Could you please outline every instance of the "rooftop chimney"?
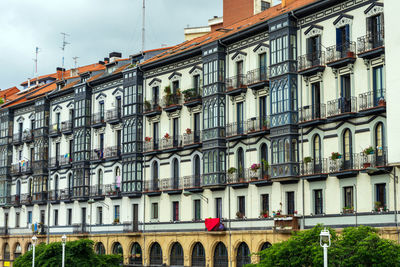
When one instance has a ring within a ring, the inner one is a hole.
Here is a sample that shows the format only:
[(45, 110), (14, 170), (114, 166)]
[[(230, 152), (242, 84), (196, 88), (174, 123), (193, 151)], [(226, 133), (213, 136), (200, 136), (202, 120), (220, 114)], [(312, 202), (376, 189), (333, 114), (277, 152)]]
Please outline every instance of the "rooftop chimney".
[(281, 7), (284, 8), (288, 5), (296, 1), (297, 0), (282, 0), (281, 3)]
[(115, 60), (121, 58), (122, 56), (122, 54), (118, 52), (112, 52), (109, 54), (110, 62), (114, 62)]
[(223, 27), (226, 27), (244, 19), (248, 18), (268, 8), (268, 4), (272, 7), (272, 0), (223, 0)]
[(65, 70), (64, 68), (58, 67), (57, 68), (57, 80), (60, 80), (66, 77), (64, 77)]

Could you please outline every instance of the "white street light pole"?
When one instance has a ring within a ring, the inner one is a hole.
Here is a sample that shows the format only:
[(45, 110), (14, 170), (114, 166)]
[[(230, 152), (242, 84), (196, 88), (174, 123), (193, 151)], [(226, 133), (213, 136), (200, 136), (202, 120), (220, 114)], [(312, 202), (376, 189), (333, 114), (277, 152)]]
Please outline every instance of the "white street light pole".
[(32, 261), (32, 267), (35, 267), (35, 246), (37, 241), (37, 237), (35, 236), (33, 236), (32, 239), (32, 248), (33, 252)]
[(62, 267), (65, 267), (65, 246), (67, 238), (65, 234), (61, 237), (62, 241)]
[(328, 246), (329, 248), (331, 244), (330, 235), (330, 231), (325, 228), (321, 231), (320, 236), (320, 246), (323, 247), (324, 259), (324, 267), (328, 267)]

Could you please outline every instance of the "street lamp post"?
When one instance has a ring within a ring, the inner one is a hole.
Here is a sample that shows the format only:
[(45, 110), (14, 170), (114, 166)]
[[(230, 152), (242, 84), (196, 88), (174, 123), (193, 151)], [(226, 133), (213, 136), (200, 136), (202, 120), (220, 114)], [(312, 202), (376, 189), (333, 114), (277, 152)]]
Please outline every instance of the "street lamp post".
[(198, 196), (204, 201), (208, 204), (208, 198), (201, 194), (197, 193), (195, 193), (186, 191), (182, 194), (186, 197), (194, 195), (197, 195)]
[(65, 234), (61, 237), (62, 243), (62, 267), (65, 267), (65, 246), (67, 238)]
[(325, 228), (321, 231), (320, 236), (320, 246), (323, 247), (324, 257), (324, 267), (328, 267), (328, 250), (327, 252), (328, 246), (329, 248), (331, 244), (330, 235), (330, 231)]
[(35, 267), (35, 246), (37, 242), (37, 238), (38, 237), (34, 236), (32, 238), (32, 250), (33, 254), (32, 259), (32, 267)]
[(90, 220), (89, 224), (90, 222), (89, 229), (89, 234), (91, 234), (92, 218), (92, 204), (96, 202), (92, 199), (89, 199), (88, 203), (90, 206)]

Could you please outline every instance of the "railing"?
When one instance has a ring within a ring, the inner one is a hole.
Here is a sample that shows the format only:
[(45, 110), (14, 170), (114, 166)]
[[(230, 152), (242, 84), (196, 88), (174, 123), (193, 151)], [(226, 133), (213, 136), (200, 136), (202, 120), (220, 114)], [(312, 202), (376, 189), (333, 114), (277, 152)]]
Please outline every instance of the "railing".
[(33, 163), (33, 170), (34, 172), (38, 171), (42, 171), (47, 172), (48, 164), (48, 160), (49, 159), (45, 158), (41, 160), (35, 160)]
[(303, 122), (315, 120), (322, 119), (326, 118), (326, 105), (324, 104), (318, 104), (316, 105), (311, 105), (305, 106), (299, 109), (299, 122)]
[(171, 136), (168, 138), (164, 137), (163, 139), (162, 137), (161, 143), (162, 149), (168, 149), (182, 147), (182, 136), (178, 135), (179, 136)]
[(49, 200), (53, 201), (57, 201), (61, 200), (61, 190), (50, 190), (48, 194)]
[[(95, 185), (91, 186), (90, 191), (90, 196), (95, 197), (100, 197), (105, 196), (106, 192), (106, 186), (102, 184), (97, 184), (99, 185)], [(110, 187), (108, 187), (107, 188), (110, 192)]]
[(156, 111), (161, 111), (161, 108), (159, 99), (154, 99), (150, 101), (146, 100), (144, 103), (144, 113), (148, 113)]
[(13, 143), (18, 143), (22, 142), (22, 134), (23, 136), (22, 132), (18, 132), (20, 133), (13, 134)]
[(96, 113), (92, 115), (92, 117), (91, 121), (92, 125), (95, 124), (105, 123), (105, 118), (104, 113), (98, 112), (100, 113)]
[(60, 191), (61, 195), (61, 200), (68, 200), (72, 198), (73, 196), (73, 189), (71, 188), (69, 189), (65, 189)]
[(104, 189), (106, 197), (107, 196), (119, 196), (121, 193), (121, 184), (114, 183), (112, 184), (108, 184), (104, 185)]
[(358, 38), (357, 40), (358, 48), (358, 53), (363, 53), (380, 47), (384, 46), (384, 35), (383, 31), (376, 33), (372, 34), (372, 33), (366, 35)]
[(361, 94), (359, 94), (359, 110), (363, 110), (373, 108), (379, 106), (385, 106), (386, 104), (386, 97), (385, 89), (382, 89), (382, 94), (381, 96), (377, 96), (377, 93), (373, 91)]
[(356, 49), (356, 45), (354, 41), (350, 41), (352, 42), (345, 42), (344, 44), (340, 45), (334, 45), (327, 48), (326, 49), (327, 54), (326, 58), (326, 62), (329, 63), (337, 61), (342, 59), (349, 58), (354, 58), (355, 56)]
[(325, 61), (325, 52), (323, 51), (318, 51), (310, 53), (300, 56), (298, 59), (298, 69), (299, 73), (301, 71), (315, 67), (321, 66), (325, 66), (326, 62)]
[(72, 163), (73, 160), (70, 154), (66, 156), (60, 156), (59, 161), (59, 165), (62, 166), (68, 165)]
[(160, 139), (153, 139), (149, 141), (146, 141), (144, 144), (144, 152), (154, 151), (162, 149), (160, 141)]
[(86, 223), (84, 224), (73, 224), (73, 233), (76, 234), (83, 233), (87, 233), (86, 227)]
[(23, 133), (23, 142), (31, 142), (33, 139), (34, 138), (33, 134), (33, 130), (25, 130)]
[[(135, 222), (128, 221), (130, 222), (123, 222), (123, 231), (126, 232), (138, 232), (139, 230), (139, 222), (137, 221), (133, 221)], [(140, 262), (140, 266), (142, 263), (143, 262)], [(135, 257), (135, 255), (131, 255), (134, 257)]]
[(376, 148), (373, 154), (366, 155), (362, 152), (363, 153), (360, 153), (361, 162), (361, 166), (364, 168), (373, 167), (380, 167), (387, 166), (388, 162), (388, 158), (387, 147), (380, 147)]
[(104, 147), (103, 149), (93, 149), (91, 152), (91, 160), (100, 160), (105, 159), (104, 151)]
[(269, 80), (268, 72), (268, 68), (266, 67), (261, 67), (263, 68), (259, 68), (249, 71), (247, 74), (247, 84), (254, 84), (260, 82)]
[(252, 118), (247, 121), (247, 131), (248, 133), (260, 131), (264, 131), (270, 128), (270, 117), (268, 116), (264, 116), (262, 117), (256, 117)]
[(323, 174), (328, 173), (329, 168), (328, 165), (328, 159), (324, 158), (325, 159), (311, 159), (311, 161), (309, 162), (303, 162), (305, 161), (300, 162), (301, 170), (301, 175), (310, 175)]
[(73, 125), (72, 121), (65, 121), (61, 123), (61, 131), (63, 132), (67, 132), (72, 130), (72, 125)]
[(121, 110), (118, 108), (113, 108), (115, 109), (107, 110), (106, 113), (106, 120), (109, 121), (113, 120), (117, 120), (121, 119)]
[(48, 197), (48, 192), (36, 192), (38, 193), (33, 193), (32, 197), (32, 201), (35, 202), (47, 201)]
[(202, 185), (202, 175), (192, 175), (190, 176), (185, 176), (183, 177), (183, 181), (184, 185), (183, 185), (185, 189), (196, 188), (201, 187)]
[(232, 136), (242, 135), (247, 133), (248, 129), (247, 125), (247, 121), (241, 121), (243, 122), (238, 122), (230, 123), (226, 125), (226, 135), (227, 137)]
[(327, 102), (327, 117), (339, 115), (341, 114), (353, 112), (357, 112), (357, 99), (356, 97), (352, 97), (349, 99), (345, 98), (341, 98)]
[(183, 134), (183, 143), (184, 145), (188, 145), (200, 143), (202, 142), (202, 133), (199, 129), (199, 131), (192, 131), (188, 133)]
[(8, 235), (9, 233), (9, 232), (8, 228), (4, 227), (0, 227), (0, 235)]
[(30, 172), (32, 171), (32, 163), (29, 161), (24, 161), (24, 162), (12, 164), (11, 169), (11, 174), (18, 174)]
[(341, 157), (337, 159), (329, 159), (329, 172), (337, 172), (349, 170), (357, 170), (361, 168), (361, 164), (360, 155), (355, 153), (352, 154), (348, 153), (343, 154), (345, 155), (341, 155)]
[(171, 107), (169, 106), (181, 105), (182, 103), (182, 96), (179, 92), (179, 94), (175, 93), (176, 94), (170, 94), (163, 97), (162, 106), (164, 108)]
[(247, 76), (244, 74), (238, 74), (240, 75), (236, 75), (227, 79), (226, 83), (227, 89), (227, 91), (233, 90), (239, 88), (245, 88), (247, 84)]
[(32, 198), (31, 194), (27, 194), (27, 193), (25, 194), (21, 194), (20, 198), (21, 198), (20, 200), (21, 204), (25, 205), (33, 203), (32, 202)]
[(246, 168), (242, 169), (238, 169), (234, 172), (228, 172), (227, 175), (227, 182), (231, 184), (249, 182), (249, 181), (262, 180), (269, 180), (270, 176), (270, 168), (266, 168), (266, 169), (261, 166), (259, 166), (261, 167), (256, 169)]
[(12, 195), (11, 198), (11, 204), (14, 205), (20, 205), (21, 201), (21, 194), (16, 194), (18, 195)]
[(59, 156), (55, 156), (57, 157), (51, 157), (49, 161), (50, 162), (49, 165), (50, 163), (49, 167), (58, 167), (60, 165), (60, 161), (61, 157)]
[(148, 181), (144, 181), (144, 192), (156, 192), (160, 191), (160, 179), (156, 179), (154, 180)]
[(115, 146), (111, 147), (108, 147), (104, 149), (104, 157), (106, 158), (110, 158), (119, 157), (121, 154), (121, 150), (120, 146)]
[(178, 190), (183, 189), (183, 181), (178, 177), (174, 177), (176, 178), (165, 178), (160, 180), (160, 184), (161, 188), (160, 189), (164, 191), (165, 190)]
[(50, 125), (49, 130), (49, 134), (60, 134), (61, 129), (61, 125), (59, 123), (55, 123), (55, 124)]
[(200, 88), (191, 88), (193, 89), (189, 89), (182, 92), (184, 96), (184, 102), (188, 102), (201, 99), (202, 97), (202, 89)]

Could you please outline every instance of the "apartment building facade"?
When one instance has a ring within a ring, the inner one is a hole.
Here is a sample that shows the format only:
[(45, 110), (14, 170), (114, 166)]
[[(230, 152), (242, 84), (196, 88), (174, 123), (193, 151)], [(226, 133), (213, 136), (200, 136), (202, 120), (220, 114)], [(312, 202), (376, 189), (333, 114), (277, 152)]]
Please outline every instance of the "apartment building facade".
[(205, 35), (142, 58), (138, 55), (123, 61), (117, 52), (100, 68), (49, 84), (48, 93), (31, 93), (20, 103), (4, 105), (1, 115), (1, 131), (5, 138), (0, 145), (4, 174), (0, 180), (3, 207), (0, 216), (3, 236), (0, 257), (6, 261), (28, 250), (33, 231), (45, 242), (47, 231), (52, 242), (65, 232), (72, 239), (87, 237), (93, 239), (97, 253), (122, 253), (124, 264), (136, 265), (217, 266), (242, 266), (258, 259), (250, 254), (267, 248), (273, 243), (289, 238), (290, 231), (310, 228), (319, 223), (338, 228), (363, 224), (378, 227), (386, 238), (397, 238), (397, 198), (396, 153), (391, 154), (388, 136), (396, 136), (387, 120), (387, 109), (396, 112), (397, 108), (386, 99), (386, 92), (394, 94), (395, 83), (386, 83), (385, 46), (385, 29), (383, 1), (362, 0), (330, 1), (285, 1), (260, 13)]

